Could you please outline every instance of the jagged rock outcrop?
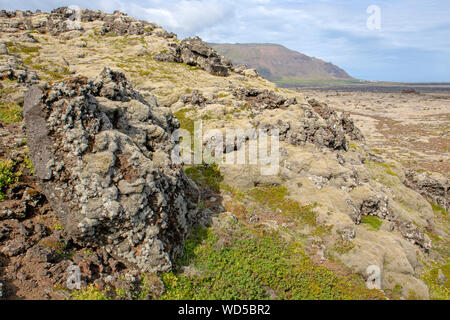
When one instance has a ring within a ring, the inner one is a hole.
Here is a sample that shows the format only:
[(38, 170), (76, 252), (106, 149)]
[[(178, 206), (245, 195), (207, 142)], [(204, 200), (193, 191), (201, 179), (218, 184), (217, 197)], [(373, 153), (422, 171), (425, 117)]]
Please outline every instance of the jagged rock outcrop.
[(344, 131), (351, 139), (363, 142), (364, 138), (360, 129), (356, 127), (348, 112), (343, 112), (341, 116), (338, 115), (336, 111), (332, 109), (325, 103), (321, 103), (314, 99), (310, 99), (308, 102), (315, 112), (328, 122), (330, 128), (338, 127), (342, 127)]
[(255, 88), (237, 88), (232, 94), (240, 100), (244, 100), (248, 102), (251, 106), (260, 109), (275, 109), (289, 106), (297, 103), (296, 99), (292, 98), (288, 99), (278, 94), (273, 91), (266, 90), (262, 90)]
[(431, 201), (448, 211), (449, 207), (450, 189), (450, 184), (449, 180), (440, 174), (436, 173), (430, 174), (426, 172), (419, 173), (412, 170), (408, 170), (405, 175), (405, 185), (415, 190), (430, 201)]
[(402, 236), (413, 244), (417, 245), (426, 252), (430, 250), (432, 243), (428, 236), (426, 236), (424, 232), (420, 229), (416, 227), (413, 223), (409, 221), (405, 221), (401, 222), (396, 220), (396, 225)]
[(373, 216), (382, 220), (386, 220), (392, 222), (391, 226), (391, 230), (398, 230), (402, 236), (413, 244), (418, 245), (423, 251), (428, 252), (431, 247), (431, 240), (425, 235), (424, 231), (409, 221), (406, 221), (402, 218), (395, 215), (392, 209), (387, 196), (381, 193), (365, 197), (360, 201), (356, 203), (349, 199), (345, 200), (352, 211), (351, 217), (355, 224), (360, 224), (363, 216)]
[(168, 49), (153, 56), (153, 60), (162, 61), (185, 63), (192, 66), (196, 66), (206, 71), (211, 74), (221, 76), (227, 76), (233, 67), (230, 61), (221, 56), (213, 49), (198, 37), (184, 39), (184, 40), (179, 43), (174, 44)]
[(33, 84), (37, 82), (38, 78), (35, 72), (29, 70), (25, 66), (21, 60), (11, 55), (3, 54), (2, 56), (0, 53), (0, 79), (2, 80), (7, 79), (12, 80), (16, 80), (20, 83), (25, 84)]
[(68, 233), (78, 243), (95, 247), (104, 246), (109, 253), (144, 271), (168, 271), (171, 267), (171, 260), (179, 254), (188, 229), (195, 221), (199, 195), (197, 187), (185, 175), (181, 167), (171, 163), (169, 157), (174, 146), (169, 136), (179, 125), (178, 120), (169, 113), (163, 112), (159, 109), (154, 98), (146, 100), (130, 86), (123, 74), (105, 68), (98, 78), (91, 80), (81, 77), (72, 78), (52, 85), (44, 91), (35, 86), (26, 94), (24, 112), (31, 157), (42, 188), (56, 214)]
[[(103, 35), (109, 33), (113, 33), (119, 35), (148, 35), (153, 34), (167, 39), (176, 37), (175, 33), (170, 33), (160, 28), (157, 24), (135, 19), (119, 11), (115, 11), (111, 14), (104, 13), (100, 11), (95, 11), (87, 9), (78, 9), (66, 7), (61, 7), (53, 10), (47, 15), (41, 13), (39, 10), (35, 12), (27, 11), (8, 11), (4, 10), (0, 11), (0, 21), (3, 32), (14, 33), (24, 30), (35, 30), (44, 33), (49, 33), (52, 35), (58, 35), (75, 30), (82, 30), (82, 26), (77, 22), (83, 22), (102, 21), (103, 23), (99, 32)], [(33, 41), (31, 37), (27, 36), (27, 41)]]
[[(349, 150), (349, 142), (346, 136), (353, 139), (361, 140), (363, 137), (359, 129), (355, 127), (352, 120), (346, 115), (338, 116), (336, 112), (328, 108), (326, 112), (320, 112), (323, 110), (316, 110), (308, 106), (302, 105), (304, 116), (297, 119), (283, 119), (279, 118), (263, 119), (255, 118), (256, 124), (265, 129), (278, 129), (281, 141), (286, 141), (293, 145), (301, 146), (307, 142), (312, 143), (320, 147), (324, 147), (333, 150)], [(256, 89), (242, 89), (235, 95), (239, 98), (242, 98), (252, 106), (262, 109), (270, 109), (285, 108), (297, 103), (294, 99), (287, 99), (273, 92), (261, 92)], [(240, 92), (246, 92), (241, 95)]]
[(185, 104), (189, 104), (194, 106), (203, 107), (204, 107), (208, 100), (207, 98), (203, 96), (204, 95), (197, 90), (194, 90), (191, 94), (187, 94), (180, 96), (180, 101)]
[(233, 71), (244, 76), (252, 78), (256, 78), (260, 77), (260, 75), (257, 70), (248, 67), (248, 66), (241, 64), (242, 65), (235, 66), (233, 69)]

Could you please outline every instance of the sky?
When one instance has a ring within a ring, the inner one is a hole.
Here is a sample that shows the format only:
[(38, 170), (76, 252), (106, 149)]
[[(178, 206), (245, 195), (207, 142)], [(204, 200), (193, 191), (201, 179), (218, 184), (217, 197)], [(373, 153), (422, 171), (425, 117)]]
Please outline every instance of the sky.
[(119, 10), (136, 18), (154, 22), (177, 34), (179, 39), (196, 35), (209, 42), (222, 43), (275, 43), (283, 45), (290, 49), (333, 63), (347, 71), (352, 76), (359, 79), (410, 82), (450, 82), (450, 1), (446, 0), (332, 0), (140, 0), (75, 0), (67, 1), (45, 0), (0, 0), (0, 9), (13, 10), (35, 10), (50, 11), (57, 7), (75, 5), (80, 7), (111, 12)]

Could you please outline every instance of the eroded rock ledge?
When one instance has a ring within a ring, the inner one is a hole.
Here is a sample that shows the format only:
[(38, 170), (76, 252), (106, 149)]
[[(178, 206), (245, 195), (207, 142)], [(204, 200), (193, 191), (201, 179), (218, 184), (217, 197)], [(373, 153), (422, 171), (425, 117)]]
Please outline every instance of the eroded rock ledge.
[(415, 190), (430, 201), (431, 201), (440, 206), (446, 210), (450, 209), (449, 208), (449, 203), (450, 183), (448, 179), (442, 175), (438, 173), (431, 173), (424, 172), (420, 173), (410, 170), (405, 173), (405, 185)]
[(153, 60), (170, 62), (185, 63), (191, 66), (196, 66), (206, 71), (211, 74), (221, 76), (227, 76), (233, 69), (232, 63), (227, 59), (220, 55), (213, 49), (198, 37), (188, 38), (183, 40), (179, 43), (173, 43), (168, 49), (153, 56)]
[(183, 242), (189, 228), (196, 220), (199, 190), (185, 175), (181, 167), (171, 163), (169, 157), (174, 144), (170, 140), (170, 134), (180, 126), (177, 119), (157, 106), (156, 99), (146, 100), (130, 86), (123, 74), (105, 68), (99, 77), (91, 80), (81, 77), (72, 78), (52, 85), (43, 91), (35, 86), (26, 93), (24, 111), (27, 137), (29, 142), (30, 153), (42, 189), (67, 232), (81, 245), (104, 246), (109, 253), (144, 271), (166, 271), (170, 269), (172, 259), (180, 254)]
[(86, 9), (80, 9), (77, 13), (77, 10), (66, 7), (61, 7), (51, 11), (48, 15), (38, 10), (36, 12), (28, 11), (12, 11), (0, 10), (0, 23), (2, 27), (2, 31), (8, 33), (14, 33), (26, 30), (35, 30), (44, 33), (49, 33), (52, 35), (57, 35), (78, 29), (82, 30), (82, 27), (73, 23), (77, 21), (88, 22), (98, 21), (102, 22), (102, 27), (98, 30), (100, 34), (114, 33), (120, 35), (149, 35), (153, 34), (165, 38), (175, 38), (176, 34), (167, 32), (154, 23), (138, 20), (127, 15), (117, 10), (112, 14)]

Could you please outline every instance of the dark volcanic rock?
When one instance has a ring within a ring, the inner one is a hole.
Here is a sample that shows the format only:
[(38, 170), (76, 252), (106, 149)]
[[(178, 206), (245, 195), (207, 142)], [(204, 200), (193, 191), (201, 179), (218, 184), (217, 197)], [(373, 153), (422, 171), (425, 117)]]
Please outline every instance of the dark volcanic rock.
[(174, 146), (169, 135), (180, 126), (178, 120), (158, 107), (155, 99), (146, 100), (130, 86), (123, 74), (105, 69), (97, 79), (90, 80), (80, 77), (54, 84), (44, 92), (35, 86), (26, 94), (24, 112), (30, 154), (42, 189), (68, 234), (79, 244), (104, 248), (111, 254), (144, 271), (168, 271), (171, 267), (171, 259), (179, 255), (189, 227), (195, 222), (199, 193), (197, 188), (185, 175), (182, 167), (171, 162), (170, 155)]
[(415, 190), (430, 201), (434, 202), (446, 210), (450, 209), (449, 208), (449, 201), (450, 183), (448, 179), (441, 175), (436, 173), (430, 174), (426, 172), (420, 173), (410, 170), (405, 173), (405, 179), (404, 184), (409, 187)]
[[(109, 32), (114, 33), (118, 35), (140, 35), (149, 34), (156, 28), (156, 24), (152, 24), (143, 21), (139, 21), (120, 12), (116, 12), (114, 15), (110, 15), (103, 17), (104, 23), (102, 33), (104, 34)], [(169, 37), (169, 34), (166, 35)]]
[(12, 80), (16, 80), (20, 83), (28, 84), (32, 84), (37, 83), (38, 79), (37, 74), (33, 71), (29, 71), (25, 66), (22, 61), (13, 56), (9, 55), (0, 55), (0, 79), (2, 80), (7, 79)]
[(207, 102), (207, 98), (203, 96), (204, 95), (197, 90), (195, 90), (190, 94), (182, 95), (180, 96), (180, 100), (185, 104), (190, 104), (196, 106), (203, 107), (205, 106)]
[(228, 76), (229, 72), (233, 69), (231, 62), (218, 54), (218, 53), (198, 37), (188, 38), (183, 40), (179, 43), (160, 53), (153, 56), (153, 59), (159, 61), (163, 61), (183, 63), (193, 66), (197, 66), (211, 74), (221, 76)]
[[(44, 33), (48, 32), (53, 35), (58, 35), (75, 30), (83, 30), (82, 25), (78, 22), (85, 22), (102, 21), (103, 25), (100, 31), (102, 34), (109, 33), (113, 33), (119, 35), (147, 35), (152, 34), (155, 30), (155, 35), (167, 38), (173, 38), (177, 36), (159, 28), (156, 24), (137, 20), (123, 13), (116, 11), (112, 14), (107, 14), (100, 11), (96, 11), (85, 9), (73, 9), (69, 7), (61, 7), (51, 11), (49, 14), (43, 14), (39, 11), (34, 13), (30, 11), (17, 11), (11, 12), (4, 10), (0, 11), (0, 16), (3, 32), (14, 33), (25, 30), (35, 30)], [(24, 36), (33, 42), (32, 37)]]
[(261, 109), (274, 109), (283, 107), (287, 107), (297, 103), (296, 98), (288, 99), (278, 94), (273, 91), (256, 89), (257, 88), (239, 88), (233, 92), (233, 95), (237, 97), (238, 99), (248, 101), (250, 105), (256, 108)]
[(325, 120), (329, 123), (329, 128), (342, 128), (345, 134), (349, 135), (351, 139), (361, 141), (365, 140), (359, 128), (356, 127), (348, 112), (343, 112), (340, 117), (333, 109), (329, 108), (327, 104), (321, 103), (314, 99), (308, 100), (308, 102), (315, 112), (321, 116)]
[(408, 221), (398, 222), (397, 221), (396, 225), (402, 236), (408, 240), (412, 243), (418, 245), (423, 251), (428, 252), (431, 248), (431, 241), (425, 234), (422, 230), (416, 227), (413, 223)]

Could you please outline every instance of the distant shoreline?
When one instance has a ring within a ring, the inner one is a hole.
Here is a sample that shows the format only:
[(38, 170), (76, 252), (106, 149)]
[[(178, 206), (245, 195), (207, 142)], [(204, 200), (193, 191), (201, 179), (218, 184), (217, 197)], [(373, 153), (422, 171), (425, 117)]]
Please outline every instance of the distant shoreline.
[(328, 82), (326, 81), (318, 82), (312, 81), (310, 82), (306, 81), (302, 84), (290, 85), (277, 84), (279, 87), (286, 88), (304, 90), (316, 90), (339, 91), (362, 91), (367, 92), (400, 93), (405, 90), (412, 89), (418, 93), (423, 92), (450, 92), (450, 83), (404, 83), (382, 82), (367, 82), (359, 83), (351, 82), (339, 84), (333, 81)]

